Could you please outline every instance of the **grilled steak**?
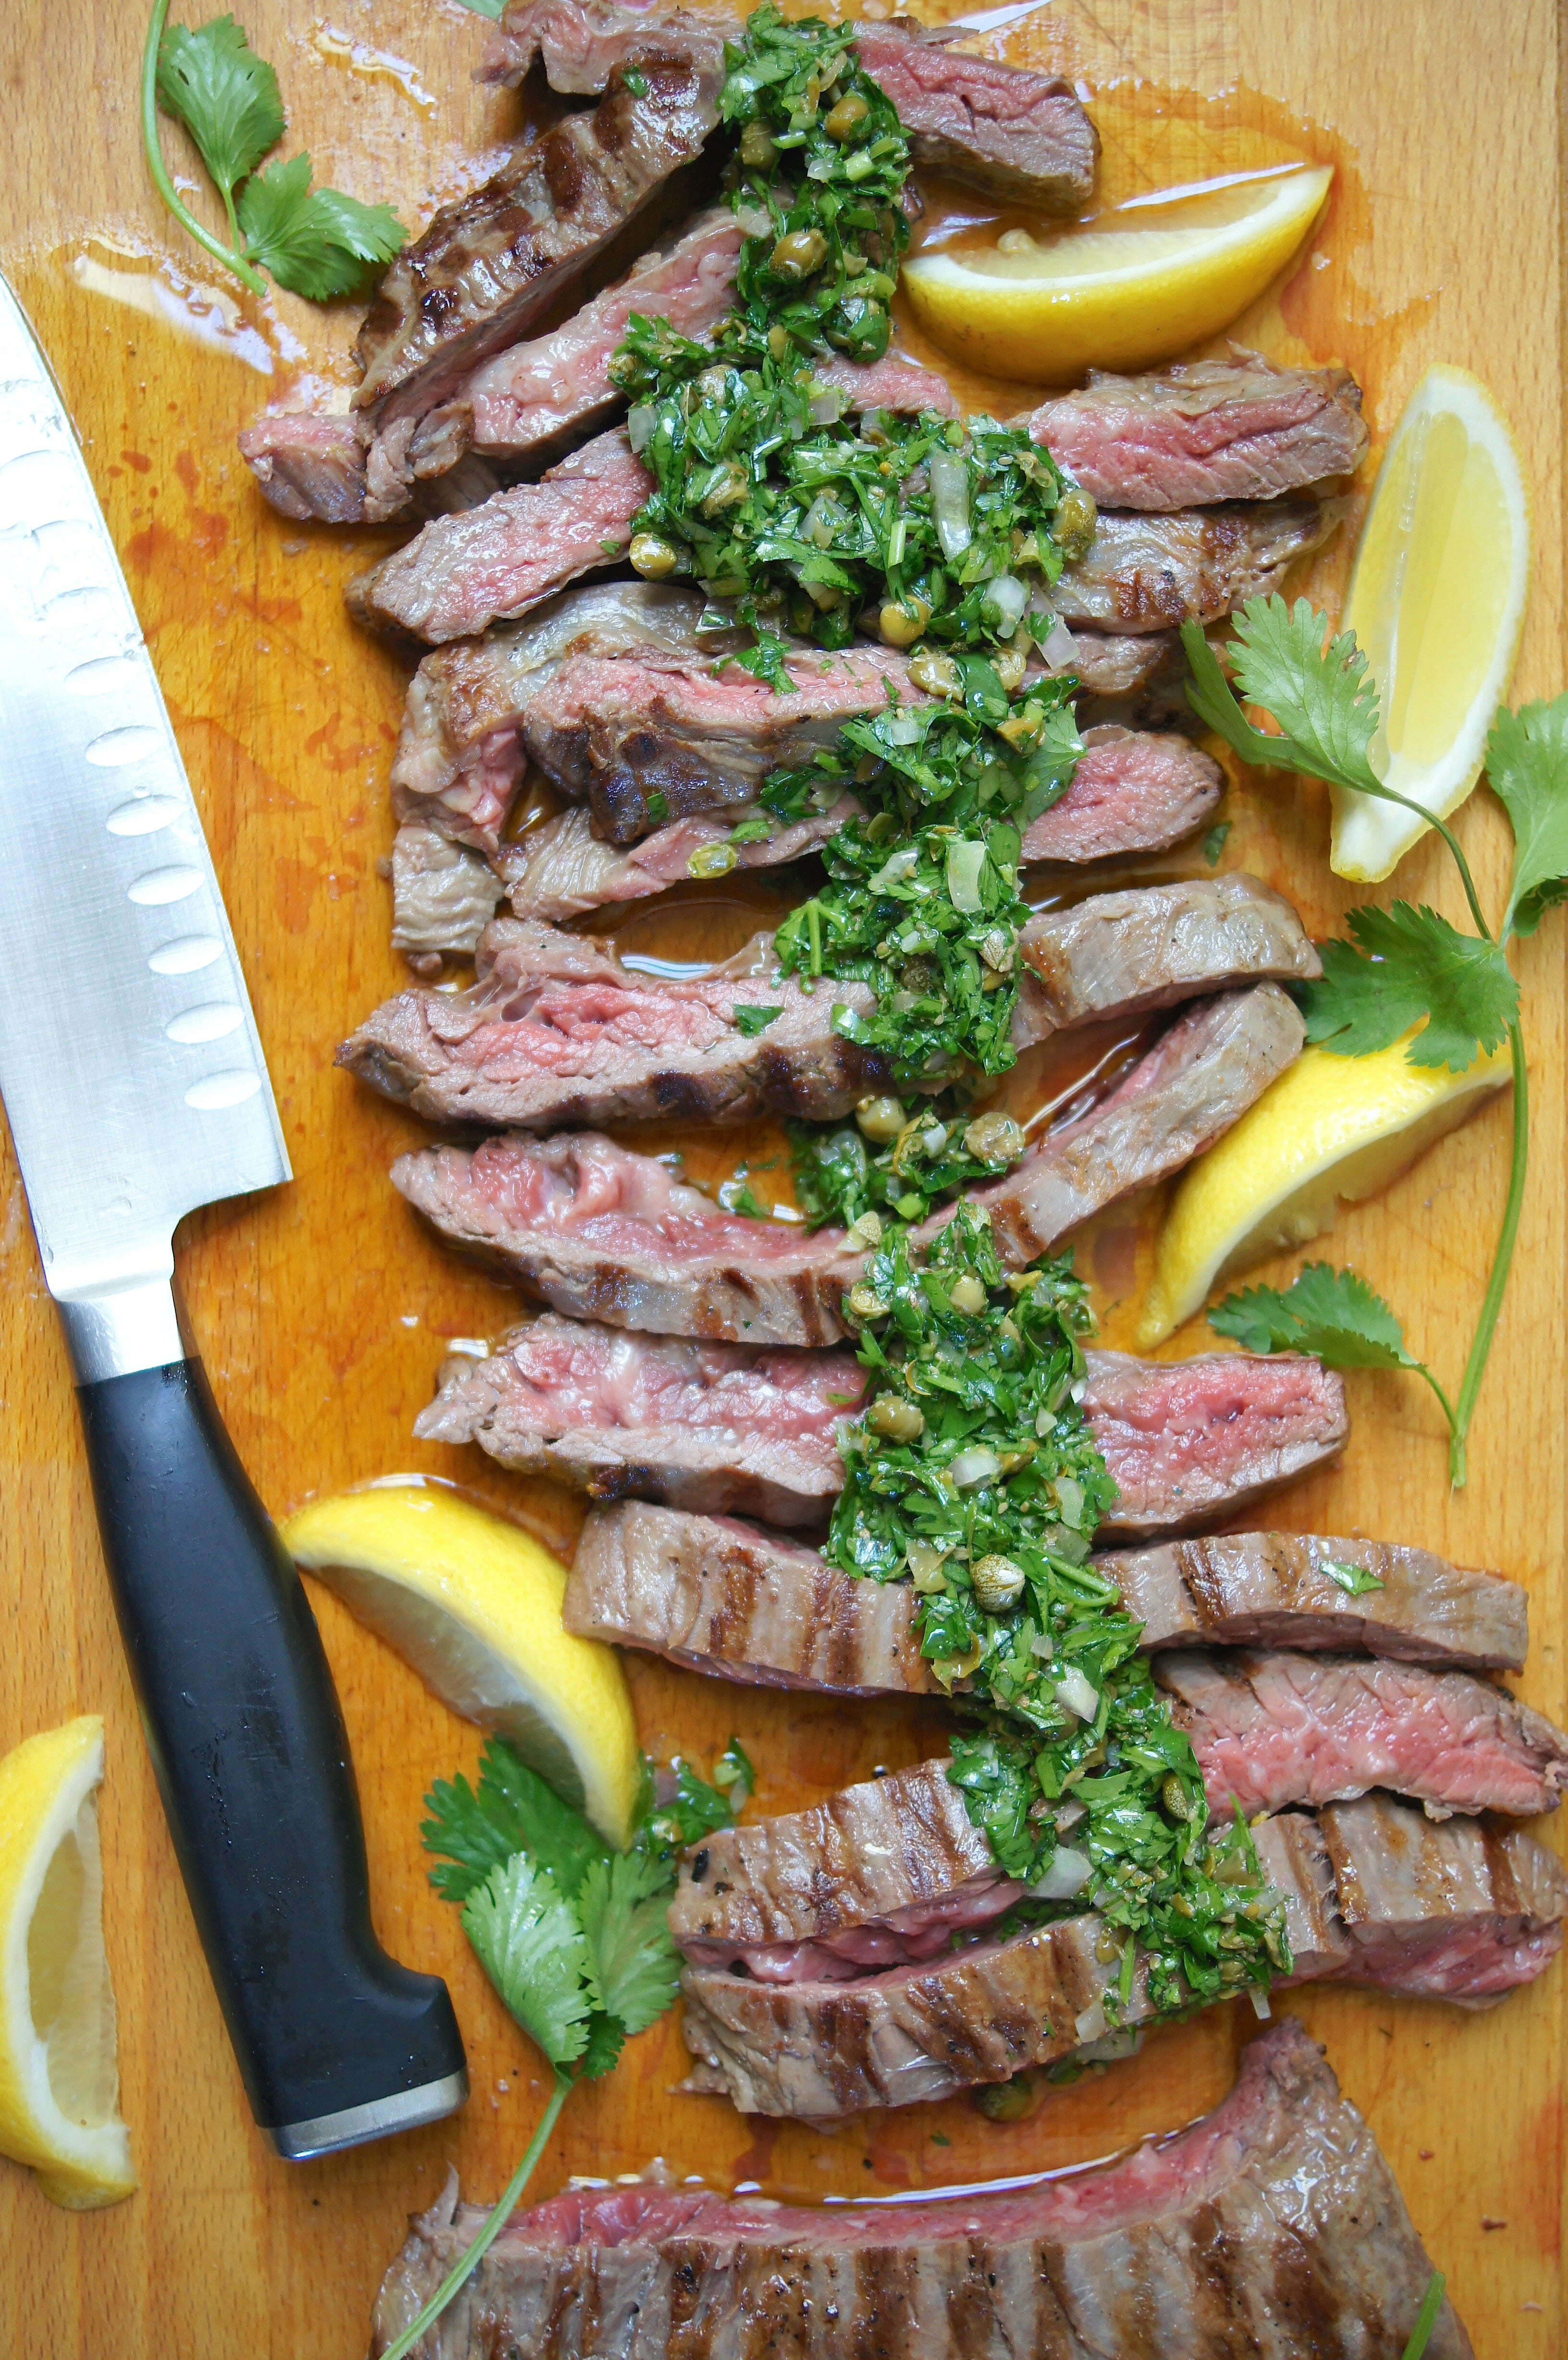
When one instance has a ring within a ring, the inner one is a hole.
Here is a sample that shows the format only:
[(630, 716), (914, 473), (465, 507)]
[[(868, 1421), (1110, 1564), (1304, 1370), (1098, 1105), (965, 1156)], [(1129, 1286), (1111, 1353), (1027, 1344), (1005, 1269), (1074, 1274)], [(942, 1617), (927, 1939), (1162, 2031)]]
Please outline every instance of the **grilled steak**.
[[(897, 108), (917, 167), (1054, 213), (1075, 213), (1092, 194), (1099, 141), (1071, 85), (947, 48), (952, 33), (932, 33), (907, 19), (878, 23), (865, 18), (856, 26), (856, 44), (863, 65)], [(539, 57), (552, 88), (566, 93), (588, 93), (603, 88), (615, 66), (652, 26), (666, 25), (684, 36), (694, 21), (679, 9), (637, 9), (608, 0), (510, 0), (481, 70), (484, 79), (516, 86)], [(716, 42), (737, 35), (738, 25), (704, 15), (700, 26)]]
[(1324, 543), (1346, 512), (1346, 500), (1298, 495), (1265, 501), (1187, 508), (1168, 515), (1101, 510), (1094, 542), (1083, 561), (1065, 568), (1051, 595), (1066, 623), (1127, 633), (1162, 629), (1193, 618), (1214, 622), (1255, 596), (1269, 595), (1279, 587), (1293, 563)]
[[(724, 1213), (656, 1162), (593, 1138), (555, 1139), (542, 1146), (511, 1136), (466, 1151), (445, 1145), (418, 1151), (394, 1164), (393, 1184), (452, 1242), (499, 1266), (561, 1311), (659, 1332), (800, 1345), (835, 1341), (844, 1333), (837, 1308), (859, 1270), (838, 1230), (804, 1237), (786, 1223), (760, 1223)], [(1300, 1051), (1301, 1020), (1278, 986), (1267, 983), (1199, 1005), (1179, 1020), (1099, 1108), (1043, 1138), (1013, 1173), (972, 1193), (970, 1201), (989, 1213), (1004, 1261), (1021, 1267), (1106, 1203), (1177, 1168), (1230, 1125)], [(461, 1086), (469, 1066), (442, 1065), (441, 1028), (456, 999), (409, 992), (390, 1002), (338, 1054), (365, 1078), (416, 1105), (483, 1112), (492, 1098), (466, 1099)], [(590, 962), (601, 955), (582, 937), (565, 937)]]
[(299, 410), (267, 411), (238, 437), (239, 448), (270, 505), (289, 518), (346, 523), (361, 520), (365, 511), (365, 441), (361, 426), (353, 417)]
[(504, 879), (483, 855), (425, 825), (411, 821), (398, 827), (390, 860), (393, 894), (392, 947), (404, 952), (420, 973), (428, 971), (422, 962), (433, 961), (438, 968), (443, 953), (474, 955), (505, 890)]
[(1119, 1016), (1158, 1010), (1247, 978), (1310, 978), (1321, 974), (1321, 962), (1290, 903), (1253, 877), (1239, 874), (1096, 895), (1066, 909), (1033, 917), (1018, 940), (1022, 980), (1012, 1028), (1018, 1048), (1113, 1011)]
[[(1492, 1572), (1456, 1567), (1426, 1550), (1357, 1539), (1265, 1532), (1181, 1540), (1097, 1557), (1094, 1567), (1116, 1583), (1129, 1612), (1144, 1625), (1143, 1645), (1149, 1648), (1186, 1647), (1196, 1644), (1367, 1653), (1378, 1657), (1462, 1669), (1522, 1670), (1527, 1650), (1528, 1595), (1519, 1585)], [(1353, 1595), (1325, 1569), (1330, 1565), (1367, 1572), (1377, 1586)]]
[[(604, 1501), (637, 1493), (718, 1513), (739, 1506), (790, 1525), (822, 1520), (843, 1483), (838, 1426), (857, 1410), (866, 1380), (853, 1352), (691, 1342), (546, 1316), (509, 1332), (485, 1359), (453, 1354), (441, 1366), (437, 1396), (415, 1425), (420, 1438), (479, 1444), (501, 1463), (525, 1472), (550, 1472)], [(1116, 1353), (1090, 1353), (1082, 1401), (1091, 1434), (1118, 1486), (1118, 1502), (1102, 1528), (1108, 1534), (1183, 1526), (1233, 1509), (1338, 1449), (1345, 1435), (1342, 1389), (1314, 1363), (1291, 1356), (1213, 1355), (1184, 1363), (1143, 1363)]]
[(1051, 399), (1027, 419), (1029, 432), (1103, 508), (1162, 512), (1237, 500), (1264, 500), (1356, 470), (1368, 449), (1359, 387), (1344, 369), (1302, 370), (1279, 366), (1258, 355), (1238, 351), (1228, 360), (1181, 364), (1133, 377), (1092, 372), (1086, 388)]
[(1204, 824), (1219, 801), (1223, 781), (1217, 763), (1181, 736), (1171, 734), (1138, 733), (1111, 725), (1086, 729), (1085, 748), (1066, 794), (1028, 826), (1023, 841), (1022, 860), (1083, 863), (1128, 853), (1165, 851)]
[[(1105, 1922), (1092, 1913), (996, 1941), (982, 1939), (938, 1961), (906, 1964), (848, 1982), (775, 1983), (690, 1965), (682, 1973), (687, 2044), (702, 2065), (718, 2071), (742, 2112), (825, 2118), (935, 2099), (1065, 2057), (1105, 2027), (1105, 2001), (1120, 1972), (1116, 1943), (1101, 1944)], [(1285, 1899), (1297, 1981), (1333, 1979), (1478, 2005), (1540, 1974), (1561, 1944), (1568, 1880), (1556, 1858), (1521, 1831), (1463, 1819), (1434, 1825), (1415, 1808), (1375, 1796), (1262, 1822), (1255, 1831), (1263, 1867)], [(1148, 2022), (1153, 2013), (1140, 1971), (1122, 2023)]]
[(1239, 1650), (1217, 1655), (1183, 1652), (1160, 1655), (1155, 1677), (1174, 1700), (1174, 1718), (1193, 1741), (1214, 1809), (1227, 1812), (1233, 1799), (1245, 1816), (1347, 1798), (1377, 1786), (1421, 1801), (1432, 1819), (1488, 1808), (1527, 1816), (1555, 1808), (1568, 1772), (1568, 1743), (1551, 1722), (1472, 1674), (1356, 1658)]
[[(693, 861), (719, 859), (744, 869), (775, 867), (816, 852), (861, 806), (847, 794), (824, 812), (788, 825), (772, 820), (761, 805), (740, 805), (719, 817), (701, 814), (669, 824), (632, 846), (618, 847), (596, 838), (587, 809), (573, 809), (547, 821), (507, 847), (495, 883), (495, 898), (505, 889), (515, 917), (560, 922), (609, 904), (643, 898), (691, 879)], [(772, 835), (731, 845), (732, 830), (748, 821), (772, 826)]]
[(364, 375), (354, 400), (380, 430), (398, 416), (424, 416), (451, 393), (480, 361), (524, 335), (677, 168), (696, 158), (713, 123), (724, 67), (711, 42), (688, 38), (677, 27), (652, 27), (629, 44), (609, 75), (597, 107), (567, 116), (540, 138), (518, 148), (499, 172), (477, 190), (439, 212), (423, 235), (393, 260), (361, 330), (356, 347)]
[[(1021, 2354), (1072, 2360), (1214, 2360), (1222, 2351), (1269, 2360), (1397, 2360), (1412, 2330), (1432, 2268), (1374, 2138), (1299, 2022), (1286, 2017), (1247, 2047), (1234, 2090), (1208, 2117), (1089, 2171), (995, 2190), (930, 2193), (895, 2205), (804, 2208), (646, 2185), (572, 2191), (512, 2218), (426, 2342), (427, 2360), (482, 2360), (487, 2351), (519, 2350), (534, 2360), (575, 2360), (590, 2347), (616, 2360), (703, 2360), (789, 2353), (811, 2360), (1017, 2360)], [(390, 2266), (376, 2303), (372, 2350), (382, 2354), (413, 2319), (485, 2224), (483, 2207), (458, 2207), (455, 2174)], [(1465, 2329), (1444, 2301), (1427, 2347), (1428, 2360), (1474, 2360)]]
[[(740, 1523), (632, 1502), (590, 1514), (580, 1537), (565, 1609), (573, 1630), (663, 1655), (690, 1667), (749, 1684), (871, 1693), (936, 1694), (939, 1687), (918, 1649), (915, 1593), (906, 1582), (880, 1583), (836, 1572), (812, 1552)], [(1182, 1542), (1094, 1560), (1120, 1587), (1127, 1610), (1141, 1622), (1143, 1650), (1251, 1644), (1260, 1623), (1284, 1625), (1295, 1649), (1371, 1651), (1433, 1665), (1522, 1663), (1526, 1634), (1524, 1591), (1498, 1576), (1455, 1568), (1426, 1552), (1379, 1544), (1263, 1533)], [(1317, 1568), (1332, 1551), (1385, 1579), (1388, 1620), (1357, 1625), (1351, 1599)], [(1186, 1559), (1195, 1577), (1190, 1588), (1171, 1574), (1173, 1559)], [(1242, 1370), (1267, 1377), (1272, 1363), (1244, 1360)], [(1324, 1400), (1338, 1393), (1337, 1381), (1319, 1375)], [(1225, 1395), (1220, 1394), (1214, 1428), (1223, 1433)]]

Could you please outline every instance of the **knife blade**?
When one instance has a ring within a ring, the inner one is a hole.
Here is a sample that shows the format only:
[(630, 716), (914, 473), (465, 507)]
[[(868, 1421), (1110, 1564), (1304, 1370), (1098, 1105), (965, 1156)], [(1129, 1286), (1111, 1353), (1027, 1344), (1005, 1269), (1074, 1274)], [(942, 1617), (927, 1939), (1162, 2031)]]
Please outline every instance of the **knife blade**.
[(195, 1207), (287, 1182), (291, 1173), (245, 984), (188, 779), (109, 533), (51, 370), (11, 290), (0, 278), (0, 1084), (49, 1291), (59, 1306), (76, 1382), (111, 1587), (174, 1845), (253, 2113), (276, 2150), (296, 2160), (441, 2117), (467, 2096), (464, 2056), (445, 1984), (391, 1961), (372, 1933), (363, 1826), (342, 1717), (309, 1601), (228, 1437), (171, 1286), (175, 1224)]

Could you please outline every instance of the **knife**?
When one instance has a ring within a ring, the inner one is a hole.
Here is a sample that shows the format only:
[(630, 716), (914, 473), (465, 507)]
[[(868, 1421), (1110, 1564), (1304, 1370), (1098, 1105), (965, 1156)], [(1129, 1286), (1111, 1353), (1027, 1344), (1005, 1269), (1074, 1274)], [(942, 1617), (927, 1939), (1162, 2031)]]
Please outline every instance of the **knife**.
[(0, 278), (0, 1083), (49, 1291), (59, 1307), (76, 1383), (105, 1558), (148, 1746), (189, 1897), (254, 2115), (278, 2153), (299, 2160), (446, 2116), (467, 2097), (464, 2053), (445, 1984), (391, 1961), (372, 1933), (362, 1819), (343, 1723), (313, 1615), (298, 1577), (228, 1438), (172, 1286), (174, 1225), (191, 1209), (292, 1177), (245, 985), (191, 789), (107, 528), (49, 365), (10, 290)]

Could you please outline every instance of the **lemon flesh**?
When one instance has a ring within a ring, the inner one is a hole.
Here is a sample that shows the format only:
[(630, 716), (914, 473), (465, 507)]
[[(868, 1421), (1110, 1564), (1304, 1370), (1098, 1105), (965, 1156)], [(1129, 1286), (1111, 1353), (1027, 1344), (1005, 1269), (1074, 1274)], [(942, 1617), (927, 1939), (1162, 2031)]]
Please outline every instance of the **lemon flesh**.
[(99, 1716), (86, 1716), (26, 1741), (0, 1762), (0, 2153), (33, 2169), (44, 2193), (61, 2206), (80, 2210), (111, 2204), (129, 2195), (136, 2185), (126, 2126), (118, 2114), (115, 2014), (102, 1928), (102, 1866), (95, 1795), (103, 1773), (103, 1723)]
[(450, 1488), (413, 1476), (392, 1478), (310, 1504), (281, 1525), (283, 1542), (300, 1566), (317, 1574), (364, 1622), (401, 1654), (452, 1710), (504, 1736), (615, 1846), (628, 1843), (640, 1786), (641, 1761), (630, 1697), (614, 1649), (568, 1633), (561, 1621), (568, 1569), (528, 1535)]
[[(1341, 625), (1354, 631), (1379, 692), (1380, 725), (1371, 750), (1374, 770), (1386, 784), (1444, 818), (1471, 792), (1481, 771), (1486, 733), (1512, 673), (1522, 626), (1530, 568), (1530, 524), (1522, 475), (1509, 430), (1485, 387), (1463, 371), (1440, 366), (1426, 372), (1408, 401), (1386, 452), (1355, 560)], [(1370, 883), (1386, 879), (1426, 829), (1421, 820), (1392, 804), (1334, 790), (1331, 865), (1343, 877)]]
[(1026, 250), (939, 246), (906, 262), (900, 279), (920, 325), (949, 354), (989, 374), (1053, 385), (1073, 383), (1091, 368), (1127, 371), (1148, 368), (1222, 332), (1265, 290), (1304, 238), (1323, 204), (1333, 176), (1330, 168), (1293, 168), (1152, 203), (1145, 201), (1115, 209), (1083, 228), (1065, 230)]
[(1511, 1067), (1506, 1046), (1459, 1075), (1411, 1065), (1406, 1054), (1407, 1037), (1385, 1050), (1349, 1059), (1311, 1046), (1215, 1146), (1191, 1166), (1175, 1195), (1158, 1241), (1155, 1270), (1137, 1338), (1139, 1349), (1157, 1344), (1196, 1312), (1213, 1291), (1273, 1253), (1303, 1245), (1332, 1225), (1341, 1201), (1359, 1202), (1385, 1188), (1434, 1142), (1457, 1126), (1508, 1080)]

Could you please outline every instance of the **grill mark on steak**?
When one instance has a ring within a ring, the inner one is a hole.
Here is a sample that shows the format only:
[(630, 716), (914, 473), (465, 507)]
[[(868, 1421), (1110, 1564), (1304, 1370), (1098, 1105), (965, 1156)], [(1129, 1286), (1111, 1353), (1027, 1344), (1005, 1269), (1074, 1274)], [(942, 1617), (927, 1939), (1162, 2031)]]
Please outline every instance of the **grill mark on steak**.
[[(1092, 195), (1098, 148), (1097, 134), (1069, 83), (948, 48), (952, 31), (931, 31), (907, 19), (879, 22), (864, 19), (856, 25), (855, 41), (865, 71), (881, 86), (898, 112), (917, 167), (1052, 213), (1075, 213)], [(538, 57), (553, 89), (581, 95), (600, 89), (626, 50), (657, 26), (691, 38), (695, 20), (714, 43), (739, 36), (736, 21), (706, 16), (697, 21), (679, 9), (636, 10), (602, 0), (570, 7), (559, 0), (512, 0), (487, 48), (481, 78), (511, 86), (520, 83)]]
[(1358, 385), (1344, 368), (1308, 370), (1278, 366), (1260, 355), (1236, 349), (1228, 359), (1186, 363), (1133, 377), (1091, 372), (1086, 388), (1053, 398), (1018, 421), (1104, 508), (1165, 512), (1237, 500), (1267, 500), (1357, 469), (1369, 446)]
[[(1020, 2186), (935, 2191), (896, 2205), (798, 2207), (649, 2184), (569, 2191), (511, 2218), (427, 2340), (430, 2360), (467, 2360), (514, 2348), (543, 2360), (613, 2352), (621, 2360), (704, 2360), (770, 2352), (807, 2360), (1207, 2360), (1224, 2349), (1283, 2360), (1311, 2349), (1314, 2360), (1358, 2360), (1403, 2349), (1432, 2267), (1372, 2136), (1300, 2023), (1287, 2016), (1246, 2049), (1233, 2091), (1210, 2115), (1105, 2164)], [(484, 2225), (485, 2208), (458, 2205), (455, 2173), (388, 2268), (375, 2306), (372, 2350), (384, 2353), (422, 2308)], [(1474, 2360), (1464, 2328), (1445, 2301), (1428, 2348), (1432, 2360)]]
[(1348, 509), (1346, 499), (1297, 495), (1269, 500), (1187, 508), (1163, 515), (1102, 510), (1088, 555), (1064, 569), (1051, 594), (1053, 603), (1068, 624), (1133, 633), (1178, 626), (1188, 619), (1214, 622), (1252, 597), (1269, 595), (1280, 586), (1293, 563), (1326, 542)]
[[(770, 1984), (690, 1965), (682, 1972), (687, 2046), (702, 2062), (718, 2069), (742, 2112), (823, 2118), (945, 2097), (961, 2088), (1070, 2056), (1080, 2044), (1075, 2021), (1116, 1983), (1120, 1961), (1096, 1957), (1104, 1921), (1091, 1912), (1044, 1929), (978, 1943), (937, 1963), (894, 1968), (850, 1983)], [(1486, 1837), (1477, 1822), (1461, 1819), (1434, 1825), (1410, 1806), (1377, 1795), (1262, 1822), (1255, 1831), (1263, 1868), (1285, 1900), (1298, 1982), (1329, 1979), (1480, 2005), (1539, 1974), (1561, 1945), (1568, 1879), (1557, 1859), (1517, 1828)], [(1141, 1970), (1121, 2021), (1131, 2027), (1154, 2014)], [(1492, 1864), (1500, 1845), (1505, 1874)]]

